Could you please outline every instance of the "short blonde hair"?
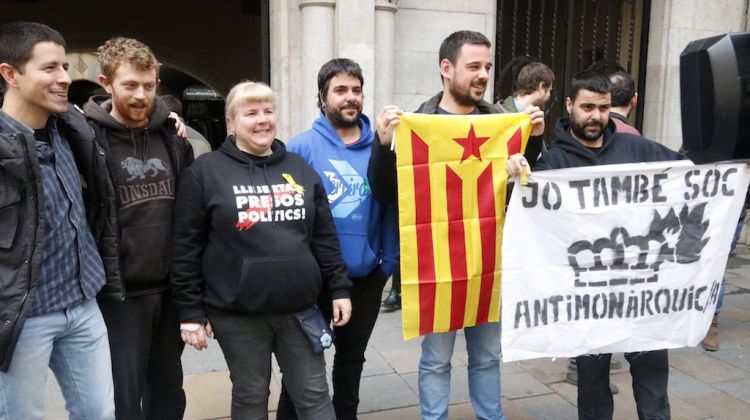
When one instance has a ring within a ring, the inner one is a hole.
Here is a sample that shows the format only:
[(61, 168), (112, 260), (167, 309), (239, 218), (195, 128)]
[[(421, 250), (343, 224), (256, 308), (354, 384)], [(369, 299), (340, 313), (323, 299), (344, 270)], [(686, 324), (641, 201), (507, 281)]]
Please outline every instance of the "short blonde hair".
[(121, 37), (116, 37), (106, 41), (102, 46), (98, 47), (98, 57), (102, 67), (102, 74), (106, 77), (111, 80), (119, 66), (124, 63), (129, 63), (139, 70), (147, 70), (156, 69), (157, 78), (158, 78), (160, 64), (149, 47), (136, 39)]
[(225, 115), (230, 118), (234, 118), (238, 107), (243, 104), (251, 102), (275, 102), (275, 95), (272, 89), (266, 84), (262, 82), (248, 81), (244, 81), (233, 86), (226, 98), (225, 105)]

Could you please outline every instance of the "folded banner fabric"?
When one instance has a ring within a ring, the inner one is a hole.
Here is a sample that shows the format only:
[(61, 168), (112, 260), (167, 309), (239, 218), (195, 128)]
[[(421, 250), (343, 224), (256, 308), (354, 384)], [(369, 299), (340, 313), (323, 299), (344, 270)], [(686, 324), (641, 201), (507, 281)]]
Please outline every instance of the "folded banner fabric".
[(728, 163), (696, 166), (687, 161), (674, 161), (578, 168), (533, 173), (526, 186), (516, 185), (510, 200), (503, 237), (502, 332), (503, 361), (511, 361), (542, 357), (569, 357), (585, 354), (644, 351), (697, 345), (705, 335), (714, 313), (731, 243), (750, 180), (750, 171), (745, 163)]
[(530, 117), (525, 114), (471, 115), (466, 116), (414, 114), (405, 113), (395, 130), (397, 159), (399, 218), (401, 248), (403, 336), (408, 339), (434, 332), (445, 332), (499, 320), (500, 304), (500, 252), (506, 195), (507, 176), (505, 166), (508, 155), (524, 151), (531, 129)]

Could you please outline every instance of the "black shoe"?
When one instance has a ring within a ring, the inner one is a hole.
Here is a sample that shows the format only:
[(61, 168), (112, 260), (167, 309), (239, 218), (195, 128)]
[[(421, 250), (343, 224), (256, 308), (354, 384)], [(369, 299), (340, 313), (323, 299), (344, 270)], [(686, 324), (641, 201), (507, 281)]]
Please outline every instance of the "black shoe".
[(391, 311), (393, 311), (401, 309), (401, 298), (400, 293), (392, 288), (388, 295), (382, 303), (382, 308)]

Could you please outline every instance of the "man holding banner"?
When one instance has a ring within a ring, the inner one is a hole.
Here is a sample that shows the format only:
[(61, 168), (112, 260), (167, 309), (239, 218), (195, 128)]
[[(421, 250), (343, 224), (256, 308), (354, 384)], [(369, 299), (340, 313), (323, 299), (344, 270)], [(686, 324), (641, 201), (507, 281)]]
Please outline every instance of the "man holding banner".
[[(556, 141), (534, 167), (535, 171), (611, 164), (677, 160), (683, 159), (682, 155), (654, 142), (633, 134), (617, 133), (614, 122), (610, 119), (611, 93), (611, 83), (605, 75), (594, 71), (585, 71), (576, 75), (571, 82), (570, 95), (566, 100), (566, 107), (570, 118), (561, 118), (556, 125)], [(639, 419), (670, 419), (670, 407), (667, 392), (669, 367), (667, 349), (624, 354), (629, 362)], [(577, 357), (578, 375), (578, 405), (579, 419), (612, 419), (614, 406), (609, 386), (609, 371), (611, 354), (585, 354)], [(527, 164), (524, 156), (516, 155), (510, 158), (506, 165), (509, 175), (517, 175), (526, 169)], [(505, 321), (513, 323), (513, 319)]]
[[(503, 419), (499, 369), (500, 335), (499, 313), (494, 316), (478, 315), (455, 305), (448, 307), (440, 305), (442, 287), (450, 297), (450, 278), (463, 278), (463, 298), (472, 299), (466, 289), (474, 279), (467, 279), (467, 265), (462, 257), (463, 276), (456, 277), (453, 261), (456, 255), (471, 254), (472, 248), (464, 249), (464, 242), (451, 240), (451, 253), (442, 249), (443, 243), (435, 244), (437, 256), (449, 255), (451, 269), (441, 270), (442, 261), (432, 254), (433, 235), (421, 228), (435, 222), (428, 220), (424, 225), (417, 219), (417, 234), (429, 245), (423, 248), (432, 256), (423, 260), (430, 270), (419, 270), (419, 284), (415, 284), (409, 273), (410, 264), (424, 256), (406, 253), (407, 245), (402, 242), (402, 281), (405, 337), (424, 335), (419, 371), (419, 390), (422, 419), (447, 419), (450, 390), (451, 359), (457, 330), (463, 328), (468, 353), (469, 393), (477, 418), (486, 419)], [(440, 46), (439, 61), (443, 90), (418, 108), (417, 113), (452, 115), (497, 114), (501, 110), (483, 100), (491, 67), (491, 43), (484, 35), (471, 31), (458, 31), (447, 37)], [(376, 119), (378, 141), (374, 145), (368, 173), (373, 194), (381, 201), (388, 203), (396, 200), (396, 158), (390, 146), (395, 128), (404, 112), (396, 106), (385, 106)], [(424, 211), (400, 208), (401, 238), (410, 234), (404, 231), (403, 219), (416, 215), (430, 218), (429, 202), (447, 212), (449, 221), (452, 213), (464, 213), (472, 204), (465, 204), (467, 197), (477, 198), (470, 192), (462, 195), (464, 178), (445, 164), (448, 177), (441, 194), (447, 195), (445, 200), (432, 201), (428, 192), (425, 200), (415, 191), (417, 205), (429, 203)], [(459, 163), (489, 160), (488, 149), (495, 147), (483, 133), (485, 128), (476, 121), (460, 135), (450, 135), (445, 145), (430, 147), (419, 139), (425, 155), (441, 153), (444, 147), (465, 147), (463, 156), (458, 153)], [(519, 121), (525, 121), (522, 137), (520, 125), (516, 137), (519, 149), (531, 132), (534, 141), (540, 141), (544, 129), (543, 112), (537, 107), (528, 107)], [(494, 209), (504, 207), (504, 202), (490, 191), (492, 216), (485, 220), (492, 220), (491, 233), (486, 236), (492, 244), (496, 242), (498, 230)], [(458, 129), (463, 120), (456, 119), (455, 123), (432, 128), (430, 122), (423, 124), (421, 133), (439, 130), (448, 133)], [(449, 223), (448, 238), (455, 226), (462, 238), (473, 234), (473, 230), (463, 231), (467, 223)], [(407, 310), (407, 291), (418, 287), (420, 292), (412, 294), (414, 302), (418, 301), (415, 310)], [(415, 314), (419, 325), (412, 334), (407, 333), (407, 317)], [(489, 274), (490, 292), (496, 291), (492, 286), (493, 279), (499, 284), (499, 273), (490, 270)], [(501, 142), (499, 155), (503, 160), (507, 155), (506, 145)], [(493, 178), (490, 164), (489, 189), (501, 178)], [(416, 164), (403, 173), (415, 178)], [(494, 253), (490, 252), (486, 259), (496, 262)], [(496, 295), (493, 306), (498, 313), (499, 303)], [(460, 242), (460, 251), (452, 247)], [(431, 291), (423, 294), (423, 286)], [(482, 252), (477, 249), (472, 255), (478, 255)], [(530, 129), (528, 123), (529, 118), (534, 127)], [(429, 302), (429, 308), (424, 307), (423, 302)], [(442, 236), (435, 234), (438, 242)], [(463, 320), (465, 312), (469, 321)]]

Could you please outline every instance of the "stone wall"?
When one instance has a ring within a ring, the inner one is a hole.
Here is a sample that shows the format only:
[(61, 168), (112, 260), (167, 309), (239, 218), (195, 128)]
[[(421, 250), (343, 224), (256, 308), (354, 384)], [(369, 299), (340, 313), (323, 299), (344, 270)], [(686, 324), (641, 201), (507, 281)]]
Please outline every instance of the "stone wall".
[[(441, 89), (438, 67), (438, 51), (441, 41), (449, 34), (457, 30), (468, 29), (481, 32), (494, 40), (496, 2), (491, 0), (458, 1), (451, 0), (279, 0), (270, 2), (271, 42), (271, 82), (278, 95), (279, 137), (285, 140), (309, 128), (311, 123), (318, 115), (315, 99), (317, 88), (316, 76), (321, 64), (335, 57), (348, 57), (358, 62), (363, 68), (365, 97), (364, 112), (373, 119), (382, 105), (394, 103), (410, 111)], [(487, 99), (491, 98), (492, 91), (488, 91)]]

